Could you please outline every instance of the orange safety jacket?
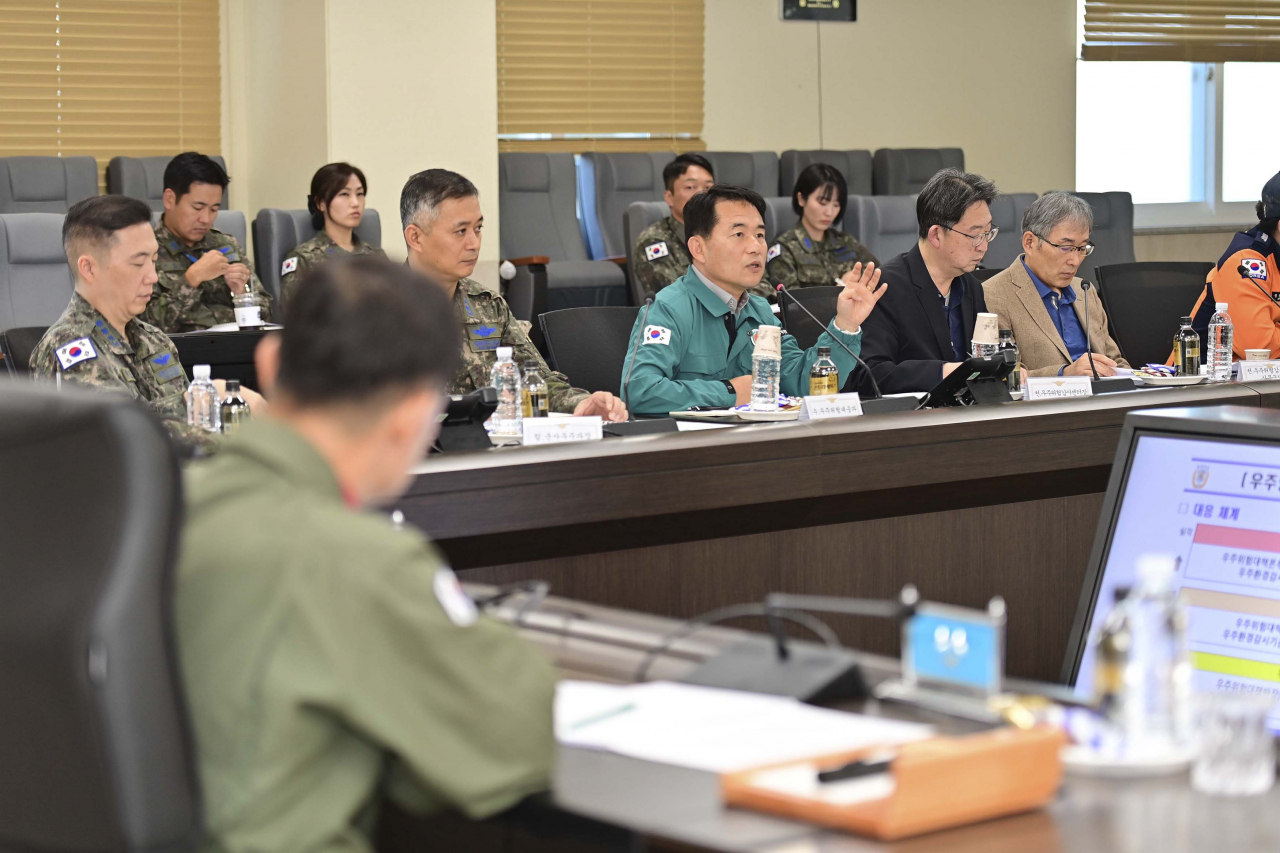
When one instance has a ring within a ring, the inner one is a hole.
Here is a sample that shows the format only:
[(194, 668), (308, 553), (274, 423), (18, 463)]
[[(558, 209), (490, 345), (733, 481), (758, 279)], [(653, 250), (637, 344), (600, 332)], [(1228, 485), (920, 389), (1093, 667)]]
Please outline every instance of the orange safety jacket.
[(1236, 360), (1242, 360), (1247, 349), (1270, 349), (1271, 358), (1280, 358), (1280, 269), (1277, 264), (1277, 244), (1275, 239), (1257, 227), (1248, 231), (1236, 234), (1217, 266), (1208, 276), (1206, 286), (1192, 311), (1192, 326), (1203, 342), (1208, 340), (1208, 324), (1215, 310), (1215, 302), (1226, 302), (1233, 324), (1233, 355)]

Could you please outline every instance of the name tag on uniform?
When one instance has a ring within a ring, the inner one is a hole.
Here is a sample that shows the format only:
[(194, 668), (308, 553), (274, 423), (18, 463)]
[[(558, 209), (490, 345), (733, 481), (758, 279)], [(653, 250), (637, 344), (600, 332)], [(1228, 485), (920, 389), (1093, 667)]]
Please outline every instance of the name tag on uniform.
[(1280, 380), (1280, 360), (1268, 360), (1264, 361), (1238, 361), (1240, 381), (1276, 380)]
[(603, 421), (601, 416), (584, 416), (564, 418), (528, 418), (523, 420), (523, 442), (524, 446), (603, 440)]
[(1063, 376), (1059, 377), (1031, 377), (1027, 378), (1025, 400), (1040, 400), (1089, 397), (1093, 396), (1092, 387), (1092, 379), (1088, 376)]
[(863, 415), (859, 394), (855, 392), (823, 396), (804, 396), (798, 420), (813, 420), (859, 416)]

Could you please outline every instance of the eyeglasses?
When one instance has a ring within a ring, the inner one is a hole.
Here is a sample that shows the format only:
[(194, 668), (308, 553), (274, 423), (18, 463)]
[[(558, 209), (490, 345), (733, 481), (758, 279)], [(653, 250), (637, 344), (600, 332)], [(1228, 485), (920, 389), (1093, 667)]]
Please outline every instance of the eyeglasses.
[(1068, 255), (1072, 252), (1076, 252), (1083, 256), (1088, 256), (1094, 251), (1095, 245), (1089, 242), (1082, 246), (1075, 246), (1071, 245), (1054, 243), (1047, 239), (1037, 234), (1034, 235), (1043, 242), (1057, 249), (1064, 255)]
[(989, 244), (995, 239), (998, 234), (1000, 229), (997, 227), (985, 232), (975, 235), (960, 231), (948, 226), (942, 225), (941, 227), (947, 230), (967, 238), (972, 241), (975, 248), (985, 242)]

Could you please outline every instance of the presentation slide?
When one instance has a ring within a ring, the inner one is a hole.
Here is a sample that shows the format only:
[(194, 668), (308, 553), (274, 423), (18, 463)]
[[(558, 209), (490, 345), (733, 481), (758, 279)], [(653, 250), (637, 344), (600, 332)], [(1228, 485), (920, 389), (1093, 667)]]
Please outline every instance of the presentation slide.
[[(1280, 445), (1151, 436), (1139, 437), (1090, 626), (1091, 639), (1112, 606), (1116, 586), (1136, 587), (1135, 566), (1140, 554), (1169, 553), (1178, 559), (1178, 583), (1190, 610), (1189, 638), (1194, 670), (1194, 690), (1268, 692), (1280, 697)], [(1077, 693), (1092, 695), (1093, 658), (1091, 648), (1085, 651), (1077, 680)], [(1280, 731), (1279, 710), (1270, 719), (1272, 730)]]

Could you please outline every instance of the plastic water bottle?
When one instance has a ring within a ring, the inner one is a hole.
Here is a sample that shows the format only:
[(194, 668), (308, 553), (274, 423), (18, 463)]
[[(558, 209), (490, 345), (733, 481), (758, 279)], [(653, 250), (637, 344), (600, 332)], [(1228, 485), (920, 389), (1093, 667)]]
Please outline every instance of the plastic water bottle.
[(779, 326), (760, 326), (753, 335), (754, 348), (752, 370), (752, 387), (750, 407), (751, 412), (777, 412), (780, 387), (781, 339)]
[(251, 291), (247, 290), (242, 293), (233, 296), (233, 307), (236, 324), (239, 329), (248, 329), (262, 326), (261, 309)]
[(513, 351), (512, 347), (498, 347), (496, 351), (497, 359), (491, 371), (491, 385), (497, 390), (498, 404), (491, 418), (491, 432), (500, 435), (522, 435), (522, 382), (518, 367), (512, 360)]
[(1188, 613), (1174, 590), (1177, 562), (1172, 556), (1146, 553), (1137, 560), (1138, 586), (1126, 603), (1132, 634), (1132, 645), (1124, 680), (1125, 705), (1123, 715), (1126, 750), (1135, 755), (1161, 755), (1187, 748), (1190, 741), (1190, 690), (1191, 668), (1187, 639)]
[(1231, 318), (1227, 312), (1228, 304), (1224, 302), (1217, 302), (1207, 330), (1209, 371), (1210, 381), (1217, 383), (1229, 381), (1231, 377), (1233, 336), (1233, 324)]
[(213, 433), (221, 432), (221, 401), (219, 393), (210, 377), (210, 365), (194, 365), (193, 370), (193, 379), (187, 391), (187, 423)]

